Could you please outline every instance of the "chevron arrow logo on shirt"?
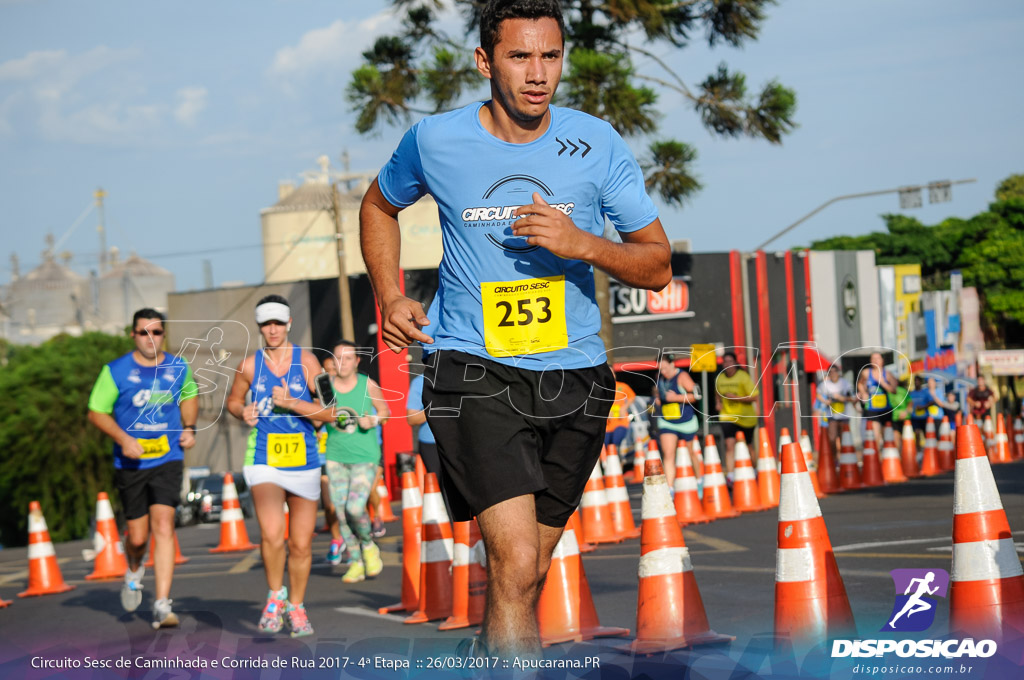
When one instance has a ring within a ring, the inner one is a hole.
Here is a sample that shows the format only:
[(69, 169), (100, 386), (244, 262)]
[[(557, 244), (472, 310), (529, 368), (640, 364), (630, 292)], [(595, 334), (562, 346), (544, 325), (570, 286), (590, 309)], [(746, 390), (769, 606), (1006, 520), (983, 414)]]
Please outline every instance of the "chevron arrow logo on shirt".
[(572, 149), (569, 153), (570, 157), (574, 156), (580, 150), (581, 146), (586, 148), (581, 155), (581, 158), (586, 156), (591, 151), (592, 147), (587, 143), (581, 139), (577, 138), (578, 145), (568, 138), (564, 141), (556, 137), (556, 141), (560, 144), (560, 148), (557, 154), (560, 157), (570, 146)]

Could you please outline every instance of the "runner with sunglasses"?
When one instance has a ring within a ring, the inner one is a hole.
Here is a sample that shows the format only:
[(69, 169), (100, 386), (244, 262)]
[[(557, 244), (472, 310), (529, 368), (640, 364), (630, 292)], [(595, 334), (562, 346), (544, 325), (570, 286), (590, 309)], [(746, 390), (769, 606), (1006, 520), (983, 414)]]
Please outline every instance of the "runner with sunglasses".
[(162, 351), (165, 316), (154, 309), (144, 308), (133, 314), (131, 333), (135, 349), (104, 366), (94, 386), (88, 404), (88, 420), (113, 440), (115, 482), (129, 526), (125, 550), (128, 566), (121, 592), (121, 604), (127, 612), (135, 611), (141, 604), (145, 567), (141, 564), (152, 532), (154, 539), (155, 600), (152, 625), (156, 628), (177, 626), (178, 620), (169, 597), (174, 568), (174, 517), (181, 491), (184, 451), (194, 445), (198, 410), (197, 388), (187, 361)]

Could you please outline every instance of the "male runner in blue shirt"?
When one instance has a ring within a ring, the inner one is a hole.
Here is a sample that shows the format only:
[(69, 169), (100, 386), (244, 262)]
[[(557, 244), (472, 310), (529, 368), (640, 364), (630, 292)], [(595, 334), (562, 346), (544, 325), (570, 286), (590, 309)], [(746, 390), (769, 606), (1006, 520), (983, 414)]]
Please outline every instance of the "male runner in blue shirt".
[[(629, 286), (659, 290), (671, 281), (670, 247), (634, 156), (611, 125), (585, 114), (549, 105), (562, 72), (565, 29), (558, 0), (491, 0), (480, 15), (481, 45), (475, 52), (476, 67), (490, 82), (491, 100), (419, 121), (406, 135), (365, 196), (361, 209), (361, 246), (382, 315), (382, 338), (396, 351), (415, 341), (426, 343), (429, 354), (423, 398), (444, 471), (443, 482), (456, 522), (477, 516), (487, 553), (488, 587), (483, 635), (491, 653), (503, 656), (535, 656), (541, 653), (535, 610), (554, 549), (600, 455), (608, 410), (614, 398), (614, 381), (600, 336), (600, 311), (594, 299), (593, 266)], [(398, 211), (429, 192), (439, 204), (444, 253), (439, 269), (439, 289), (429, 314), (400, 292)], [(617, 227), (623, 243), (602, 239), (606, 217)]]
[(141, 604), (144, 567), (141, 563), (152, 531), (154, 538), (155, 603), (152, 624), (154, 628), (177, 626), (178, 622), (169, 595), (174, 569), (174, 515), (180, 496), (183, 474), (184, 450), (194, 446), (198, 408), (198, 390), (187, 361), (162, 351), (165, 318), (160, 312), (146, 307), (133, 314), (132, 333), (135, 349), (104, 366), (95, 384), (88, 403), (90, 422), (112, 439), (116, 484), (128, 524), (128, 534), (125, 549), (128, 567), (121, 593), (122, 606), (132, 612)]

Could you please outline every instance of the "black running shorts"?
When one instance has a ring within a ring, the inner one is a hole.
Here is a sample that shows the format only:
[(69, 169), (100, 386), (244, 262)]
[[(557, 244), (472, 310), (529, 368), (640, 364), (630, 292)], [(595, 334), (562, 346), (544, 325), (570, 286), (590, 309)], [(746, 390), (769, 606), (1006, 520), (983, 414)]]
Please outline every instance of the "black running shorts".
[(114, 480), (120, 496), (126, 519), (132, 520), (148, 515), (150, 505), (166, 505), (176, 509), (180, 499), (183, 475), (183, 462), (179, 460), (146, 469), (132, 470), (115, 470)]
[(608, 414), (615, 395), (613, 374), (607, 365), (571, 370), (551, 369), (542, 372), (517, 368), (458, 351), (442, 350), (431, 353), (426, 362), (423, 402), (427, 407), (427, 420), (435, 437), (444, 473), (442, 480), (455, 522), (468, 520), (495, 504), (522, 495), (535, 495), (537, 522), (562, 529), (581, 500), (583, 490), (601, 453)]

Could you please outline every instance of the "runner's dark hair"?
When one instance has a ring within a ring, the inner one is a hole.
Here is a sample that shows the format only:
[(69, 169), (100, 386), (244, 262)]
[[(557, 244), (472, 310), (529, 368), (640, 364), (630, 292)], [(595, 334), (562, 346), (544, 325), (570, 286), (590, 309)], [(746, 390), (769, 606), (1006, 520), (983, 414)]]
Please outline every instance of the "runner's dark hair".
[(277, 303), (285, 305), (290, 306), (286, 298), (280, 295), (275, 294), (271, 294), (266, 296), (262, 298), (257, 302), (256, 307), (257, 307), (265, 303)]
[(159, 319), (162, 323), (166, 322), (166, 316), (162, 313), (152, 308), (143, 308), (136, 311), (133, 316), (132, 329), (134, 331), (139, 319)]
[(557, 21), (564, 45), (566, 31), (560, 0), (490, 0), (481, 12), (480, 19), (480, 44), (490, 60), (494, 55), (494, 48), (498, 41), (500, 26), (502, 22), (508, 19), (531, 19), (552, 18)]

